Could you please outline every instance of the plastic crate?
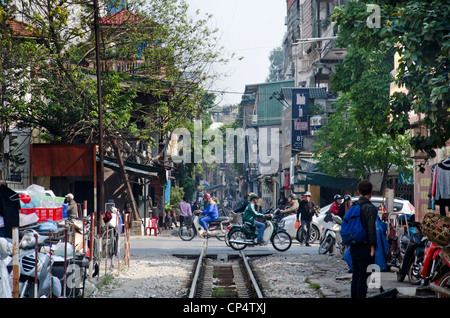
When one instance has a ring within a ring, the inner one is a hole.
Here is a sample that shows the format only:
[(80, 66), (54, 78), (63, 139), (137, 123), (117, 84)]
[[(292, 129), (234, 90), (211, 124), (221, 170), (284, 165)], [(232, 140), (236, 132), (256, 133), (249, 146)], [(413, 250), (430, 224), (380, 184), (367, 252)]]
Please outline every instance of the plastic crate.
[(37, 214), (39, 218), (38, 222), (44, 222), (50, 219), (54, 221), (59, 221), (62, 219), (63, 215), (63, 206), (56, 208), (32, 208), (20, 209), (20, 213), (29, 215), (27, 214), (35, 213)]
[(62, 219), (63, 209), (62, 205), (61, 207), (55, 208), (34, 208), (35, 212), (39, 217), (39, 221), (44, 222), (50, 219), (54, 221), (58, 221)]
[(20, 208), (20, 213), (23, 214), (28, 215), (32, 213), (35, 213), (35, 209), (33, 208), (22, 208), (21, 210)]

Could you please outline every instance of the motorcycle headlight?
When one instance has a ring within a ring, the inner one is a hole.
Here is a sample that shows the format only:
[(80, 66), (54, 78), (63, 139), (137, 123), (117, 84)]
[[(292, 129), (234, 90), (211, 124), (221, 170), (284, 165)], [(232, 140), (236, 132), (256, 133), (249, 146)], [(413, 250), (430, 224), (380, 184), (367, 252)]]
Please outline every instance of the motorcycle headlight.
[(21, 241), (20, 246), (21, 248), (25, 248), (34, 242), (34, 235), (31, 233), (26, 233), (23, 237)]

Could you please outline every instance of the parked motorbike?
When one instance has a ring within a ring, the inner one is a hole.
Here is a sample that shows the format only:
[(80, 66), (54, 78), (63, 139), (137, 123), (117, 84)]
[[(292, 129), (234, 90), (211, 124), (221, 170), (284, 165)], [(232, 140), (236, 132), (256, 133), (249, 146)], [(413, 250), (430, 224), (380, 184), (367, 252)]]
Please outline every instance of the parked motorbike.
[[(421, 281), (421, 271), (423, 264), (424, 255), (425, 251), (426, 239), (420, 230), (420, 223), (416, 222), (411, 222), (411, 225), (415, 228), (415, 232), (411, 234), (410, 238), (408, 242), (405, 250), (400, 272), (397, 276), (397, 280), (401, 283), (408, 274), (410, 284), (419, 285)], [(404, 243), (403, 241), (403, 247), (406, 242), (406, 238)]]
[[(36, 262), (35, 243), (35, 234), (38, 238), (38, 249), (46, 245), (47, 238), (38, 234), (35, 230), (26, 230), (19, 245), (19, 266), (20, 270), (19, 283), (19, 292), (20, 298), (27, 298), (61, 296), (61, 283), (59, 279), (51, 274), (50, 265), (53, 262), (50, 257), (50, 254), (41, 252), (37, 253), (37, 260)], [(7, 265), (10, 274), (12, 271), (12, 257)], [(35, 281), (36, 269), (37, 267), (37, 286), (35, 286)], [(52, 285), (52, 295), (50, 295), (50, 280)]]
[(326, 229), (324, 235), (321, 237), (319, 249), (319, 254), (325, 254), (328, 252), (333, 253), (338, 250), (341, 255), (345, 254), (344, 253), (345, 246), (342, 241), (340, 233), (342, 220), (340, 217), (329, 212), (328, 211), (323, 221), (327, 222)]
[[(266, 225), (263, 236), (263, 241), (260, 245), (266, 245), (270, 242), (275, 249), (279, 251), (285, 251), (289, 249), (292, 243), (292, 239), (284, 228), (284, 222), (281, 217), (283, 216), (278, 208), (274, 214), (268, 214), (264, 215), (263, 220)], [(256, 241), (257, 237), (257, 228), (246, 222), (243, 224), (235, 224), (230, 227), (227, 236), (228, 242), (234, 250), (242, 250), (249, 246), (259, 245)]]
[[(193, 239), (197, 235), (203, 237), (205, 230), (199, 222), (201, 211), (199, 210), (195, 210), (192, 218), (186, 217), (184, 219), (183, 224), (180, 225), (179, 234), (180, 238), (185, 241), (189, 241)], [(209, 223), (209, 232), (208, 237), (214, 237), (221, 241), (225, 239), (226, 235), (226, 231), (229, 223), (229, 217), (225, 216), (219, 216), (217, 219)]]
[(427, 241), (425, 249), (423, 265), (421, 269), (421, 283), (424, 287), (430, 285), (430, 283), (439, 281), (442, 275), (446, 273), (446, 267), (445, 263), (441, 257), (442, 247), (433, 242)]
[(437, 298), (450, 298), (450, 257), (449, 253), (445, 253), (443, 249), (439, 253), (440, 259), (439, 270), (437, 275), (438, 279), (430, 284), (430, 288), (435, 291)]

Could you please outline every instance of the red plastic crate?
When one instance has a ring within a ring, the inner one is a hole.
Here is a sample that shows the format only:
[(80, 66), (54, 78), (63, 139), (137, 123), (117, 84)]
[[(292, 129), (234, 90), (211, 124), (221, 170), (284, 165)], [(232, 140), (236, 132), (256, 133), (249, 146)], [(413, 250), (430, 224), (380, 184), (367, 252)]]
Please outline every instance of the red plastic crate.
[(35, 213), (35, 209), (33, 208), (22, 208), (21, 210), (20, 208), (20, 213), (23, 214), (30, 215), (28, 214)]
[(58, 221), (62, 219), (63, 207), (61, 206), (62, 207), (54, 208), (38, 208), (20, 209), (20, 213), (29, 215), (27, 214), (35, 213), (37, 214), (39, 218), (39, 222), (44, 222), (50, 219), (54, 221)]

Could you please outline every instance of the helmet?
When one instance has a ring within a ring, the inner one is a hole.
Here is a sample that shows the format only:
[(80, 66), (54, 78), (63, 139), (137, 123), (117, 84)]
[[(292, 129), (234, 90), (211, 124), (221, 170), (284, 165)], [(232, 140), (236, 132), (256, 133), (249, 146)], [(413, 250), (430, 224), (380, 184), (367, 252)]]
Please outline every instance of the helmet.
[(351, 200), (351, 196), (347, 194), (344, 196), (344, 201)]
[(249, 199), (250, 201), (255, 198), (259, 198), (258, 197), (255, 193), (250, 193), (249, 195)]
[(211, 195), (209, 193), (205, 193), (203, 197), (203, 199), (207, 199), (210, 200), (211, 199)]
[(296, 199), (296, 195), (293, 193), (292, 193), (288, 195), (288, 198), (291, 197), (289, 198)]
[(337, 194), (334, 196), (334, 201), (339, 200), (337, 199), (342, 199), (341, 195)]

